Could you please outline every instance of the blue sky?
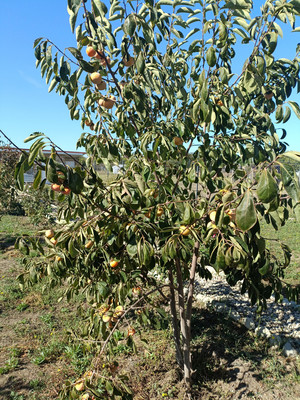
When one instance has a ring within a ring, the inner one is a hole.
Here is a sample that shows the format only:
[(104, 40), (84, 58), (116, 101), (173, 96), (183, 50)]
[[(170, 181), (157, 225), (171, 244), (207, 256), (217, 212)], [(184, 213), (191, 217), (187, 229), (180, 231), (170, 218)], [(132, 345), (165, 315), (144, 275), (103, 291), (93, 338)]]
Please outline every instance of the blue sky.
[[(72, 121), (69, 116), (69, 112), (64, 102), (64, 98), (54, 92), (48, 93), (48, 87), (40, 74), (40, 70), (35, 68), (35, 60), (33, 48), (33, 42), (38, 37), (45, 37), (51, 40), (62, 49), (71, 46), (76, 47), (76, 43), (69, 26), (69, 17), (67, 11), (67, 0), (53, 0), (49, 2), (37, 0), (20, 1), (3, 1), (1, 5), (0, 24), (0, 38), (1, 64), (0, 85), (1, 89), (0, 106), (0, 129), (20, 147), (26, 147), (23, 141), (27, 136), (36, 131), (41, 131), (50, 137), (54, 142), (65, 150), (75, 150), (77, 140), (82, 133), (79, 121)], [(292, 112), (292, 116), (288, 123), (277, 126), (286, 128), (288, 133), (285, 140), (289, 143), (289, 150), (300, 151), (299, 128), (300, 122)], [(278, 46), (277, 54), (282, 57), (293, 57), (296, 45), (300, 40), (300, 33), (287, 34)], [(291, 99), (300, 103), (300, 94), (294, 93)], [(262, 2), (256, 2), (259, 6)]]

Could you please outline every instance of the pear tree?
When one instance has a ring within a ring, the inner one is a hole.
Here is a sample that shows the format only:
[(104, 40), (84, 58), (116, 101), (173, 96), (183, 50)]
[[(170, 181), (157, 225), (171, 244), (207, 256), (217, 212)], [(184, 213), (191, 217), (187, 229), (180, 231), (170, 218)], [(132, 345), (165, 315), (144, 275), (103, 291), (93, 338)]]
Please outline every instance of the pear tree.
[[(63, 50), (47, 38), (37, 38), (34, 44), (36, 63), (52, 92), (64, 97), (71, 118), (81, 124), (83, 132), (76, 145), (85, 149), (88, 157), (72, 169), (56, 155), (57, 146), (41, 132), (35, 132), (24, 141), (32, 142), (28, 156), (22, 154), (16, 169), (16, 181), (20, 189), (24, 187), (23, 173), (36, 164), (35, 188), (52, 185), (51, 195), (62, 201), (57, 217), (61, 222), (45, 245), (22, 237), (18, 243), (26, 253), (32, 245), (41, 255), (36, 259), (24, 259), (26, 270), (20, 277), (21, 284), (47, 278), (48, 289), (64, 282), (68, 299), (80, 291), (86, 293), (90, 320), (85, 333), (103, 341), (99, 357), (123, 339), (133, 345), (139, 324), (149, 325), (156, 305), (154, 295), (158, 293), (168, 301), (168, 308), (157, 307), (156, 312), (165, 319), (169, 313), (178, 365), (181, 370), (187, 393), (191, 393), (192, 375), (191, 344), (194, 284), (196, 276), (211, 279), (210, 266), (224, 273), (230, 286), (241, 281), (241, 289), (260, 312), (272, 294), (280, 302), (283, 290), (289, 299), (298, 300), (298, 288), (284, 284), (284, 271), (289, 265), (291, 254), (289, 247), (281, 242), (282, 254), (272, 254), (261, 231), (261, 224), (266, 223), (279, 230), (292, 212), (299, 218), (300, 191), (294, 168), (283, 160), (300, 161), (300, 153), (287, 150), (285, 124), (293, 112), (300, 118), (300, 106), (289, 97), (299, 90), (300, 47), (295, 48), (294, 58), (286, 58), (275, 49), (288, 31), (299, 32), (296, 22), (300, 12), (300, 0), (267, 0), (255, 14), (253, 0), (164, 0), (128, 1), (68, 0), (69, 22), (76, 44)], [(104, 165), (107, 171), (118, 165), (119, 171), (110, 182), (104, 181), (98, 172), (97, 165)], [(115, 399), (126, 386), (117, 386), (106, 380), (105, 395)], [(46, 159), (42, 149), (51, 145), (52, 155)], [(42, 171), (46, 171), (46, 179), (42, 180)]]

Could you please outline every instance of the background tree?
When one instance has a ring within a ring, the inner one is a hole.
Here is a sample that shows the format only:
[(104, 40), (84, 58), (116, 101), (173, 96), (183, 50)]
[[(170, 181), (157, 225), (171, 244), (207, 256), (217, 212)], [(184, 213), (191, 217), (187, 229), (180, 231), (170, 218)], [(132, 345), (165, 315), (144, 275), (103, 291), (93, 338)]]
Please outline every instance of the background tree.
[(15, 185), (15, 180), (14, 176), (15, 168), (19, 158), (19, 152), (12, 147), (6, 144), (0, 140), (0, 217), (4, 214), (22, 214), (23, 212), (22, 207), (17, 196)]
[[(178, 364), (182, 370), (188, 394), (191, 389), (191, 322), (195, 273), (210, 279), (209, 265), (224, 272), (231, 286), (242, 280), (242, 293), (247, 293), (259, 312), (266, 306), (266, 300), (274, 292), (276, 300), (282, 299), (283, 276), (290, 259), (289, 247), (281, 243), (283, 258), (271, 254), (259, 230), (262, 219), (276, 228), (285, 223), (291, 209), (299, 216), (299, 185), (293, 170), (281, 164), (282, 156), (299, 161), (300, 153), (286, 152), (285, 129), (275, 127), (288, 121), (292, 110), (300, 118), (300, 109), (297, 103), (288, 100), (294, 88), (299, 87), (299, 47), (293, 59), (275, 57), (276, 44), (283, 34), (281, 26), (288, 23), (295, 32), (295, 18), (300, 12), (299, 1), (267, 1), (261, 8), (261, 15), (251, 16), (253, 1), (177, 1), (168, 0), (122, 3), (112, 0), (109, 8), (99, 0), (84, 1), (68, 0), (71, 28), (76, 36), (77, 47), (68, 47), (64, 53), (48, 39), (38, 38), (34, 44), (37, 63), (50, 88), (64, 97), (72, 119), (81, 120), (82, 128), (87, 128), (77, 143), (87, 151), (88, 159), (78, 167), (72, 169), (62, 164), (56, 157), (54, 143), (52, 156), (47, 161), (41, 151), (49, 143), (42, 133), (35, 133), (25, 140), (35, 140), (31, 147), (29, 158), (22, 156), (17, 166), (16, 175), (19, 188), (23, 187), (22, 174), (37, 161), (39, 169), (34, 185), (42, 185), (41, 170), (46, 170), (47, 177), (60, 200), (68, 195), (68, 203), (63, 205), (57, 216), (66, 222), (55, 232), (46, 232), (47, 251), (32, 241), (32, 245), (41, 251), (42, 259), (27, 261), (27, 272), (20, 278), (21, 282), (47, 275), (50, 286), (63, 281), (67, 282), (67, 297), (80, 290), (85, 291), (90, 306), (91, 334), (105, 341), (98, 357), (104, 354), (105, 345), (127, 338), (132, 345), (133, 328), (122, 328), (132, 310), (140, 307), (136, 322), (149, 323), (153, 303), (151, 294), (157, 291), (165, 296), (167, 289)], [(100, 163), (111, 169), (112, 165), (127, 164), (112, 183), (106, 184), (95, 171), (94, 165)], [(248, 56), (243, 63), (234, 63), (239, 46), (247, 46)], [(288, 298), (297, 299), (297, 288), (285, 287)], [(106, 382), (106, 395), (113, 396), (119, 389)], [(30, 245), (21, 239), (22, 247)]]

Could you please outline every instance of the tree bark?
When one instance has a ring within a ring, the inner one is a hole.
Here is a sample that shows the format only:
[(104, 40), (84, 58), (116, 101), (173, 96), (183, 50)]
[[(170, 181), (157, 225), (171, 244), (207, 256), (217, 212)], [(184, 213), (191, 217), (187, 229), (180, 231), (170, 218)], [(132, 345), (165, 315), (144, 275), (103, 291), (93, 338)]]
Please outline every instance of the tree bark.
[(191, 356), (191, 351), (190, 347), (191, 337), (191, 320), (192, 312), (193, 294), (194, 290), (195, 278), (197, 262), (199, 251), (199, 241), (196, 241), (194, 247), (192, 261), (190, 272), (190, 276), (188, 290), (187, 301), (186, 312), (186, 316), (187, 332), (188, 338), (187, 342), (188, 342), (190, 358), (190, 363), (192, 369)]
[(191, 371), (190, 354), (189, 350), (190, 348), (188, 331), (186, 322), (186, 318), (184, 300), (183, 281), (180, 262), (180, 258), (176, 257), (176, 266), (178, 289), (178, 298), (179, 310), (181, 333), (182, 337), (183, 351), (183, 361), (184, 369), (183, 367), (184, 377), (184, 381), (186, 385), (188, 392), (191, 388)]
[(180, 336), (179, 326), (178, 322), (176, 306), (176, 300), (175, 296), (174, 283), (173, 273), (170, 269), (169, 272), (169, 278), (170, 286), (169, 284), (170, 294), (170, 309), (171, 313), (173, 330), (174, 338), (176, 352), (176, 356), (177, 364), (178, 362), (180, 368), (183, 370), (183, 358), (181, 349)]

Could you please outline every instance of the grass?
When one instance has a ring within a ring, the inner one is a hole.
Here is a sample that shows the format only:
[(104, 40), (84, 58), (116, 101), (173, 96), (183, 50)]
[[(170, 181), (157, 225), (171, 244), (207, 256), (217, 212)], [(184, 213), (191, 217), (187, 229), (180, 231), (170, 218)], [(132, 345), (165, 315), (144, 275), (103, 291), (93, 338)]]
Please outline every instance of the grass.
[[(77, 306), (84, 303), (84, 298), (79, 296), (70, 303), (58, 301), (62, 294), (61, 287), (43, 291), (43, 284), (38, 284), (22, 292), (19, 288), (16, 279), (22, 268), (18, 261), (19, 254), (11, 247), (16, 236), (22, 234), (35, 234), (36, 230), (24, 217), (5, 217), (0, 220), (0, 242), (3, 246), (0, 261), (0, 299), (1, 303), (0, 324), (0, 334), (4, 337), (11, 338), (13, 344), (5, 344), (0, 351), (0, 395), (7, 399), (28, 400), (57, 399), (57, 394), (67, 380), (74, 381), (90, 368), (97, 350), (97, 346), (89, 346), (79, 337), (82, 323), (81, 316), (77, 314)], [(295, 398), (295, 394), (300, 387), (299, 375), (300, 361), (285, 359), (277, 349), (270, 349), (268, 342), (258, 338), (236, 323), (211, 311), (195, 308), (193, 314), (192, 360), (195, 369), (194, 378), (194, 397), (206, 400), (212, 399), (225, 400), (232, 398), (232, 388), (238, 392), (241, 382), (250, 386), (256, 381), (264, 391), (274, 390), (281, 399)], [(116, 347), (111, 359), (103, 362), (109, 366), (114, 362), (118, 363), (118, 375), (126, 374), (129, 378), (128, 385), (135, 394), (134, 400), (171, 398), (180, 400), (184, 398), (180, 373), (175, 362), (172, 331), (162, 323), (162, 328), (154, 327), (148, 331), (141, 330), (135, 337), (137, 352), (133, 352), (131, 347), (123, 343)], [(278, 233), (267, 225), (263, 225), (263, 235), (270, 239), (279, 237), (294, 250), (291, 266), (287, 269), (287, 279), (291, 282), (299, 284), (299, 266), (300, 250), (297, 245), (300, 238), (300, 226), (292, 218)], [(254, 390), (249, 389), (248, 396), (255, 399), (261, 398)], [(241, 381), (236, 377), (243, 369), (248, 379)], [(69, 334), (70, 328), (78, 333), (77, 338)], [(24, 374), (25, 370), (29, 372), (29, 380)], [(270, 246), (275, 246), (273, 240), (269, 240)], [(13, 382), (8, 385), (1, 382)]]
[(19, 349), (17, 347), (13, 347), (13, 348), (8, 349), (9, 358), (5, 361), (4, 366), (0, 367), (0, 375), (6, 374), (7, 373), (15, 369), (19, 364), (19, 358), (21, 353)]
[(105, 171), (98, 171), (97, 173), (102, 180), (106, 183), (108, 184), (113, 181), (116, 177), (117, 175), (111, 172)]
[(19, 236), (23, 234), (32, 235), (36, 235), (37, 228), (30, 223), (29, 218), (25, 216), (3, 215), (0, 219), (0, 239), (7, 238), (12, 239)]
[(267, 239), (267, 246), (271, 251), (277, 255), (281, 254), (283, 260), (283, 256), (280, 244), (277, 239), (290, 247), (292, 254), (290, 265), (286, 268), (285, 275), (285, 281), (291, 284), (300, 285), (300, 245), (299, 247), (300, 239), (300, 223), (296, 219), (293, 213), (291, 213), (290, 217), (284, 226), (279, 227), (277, 231), (273, 228), (271, 224), (262, 223), (261, 235)]
[(0, 218), (0, 259), (2, 258), (6, 250), (14, 247), (15, 242), (17, 238), (23, 235), (34, 236), (38, 235), (37, 227), (31, 224), (29, 218), (25, 216), (3, 215)]

